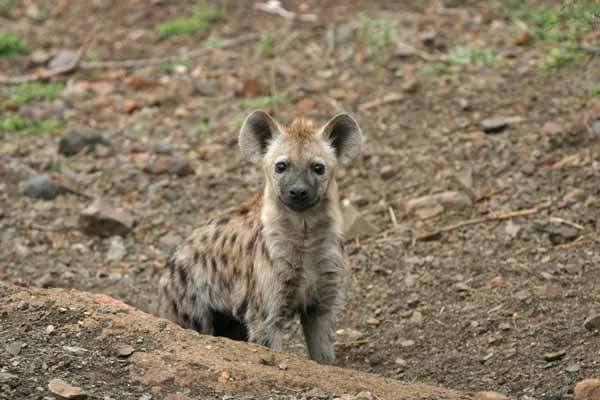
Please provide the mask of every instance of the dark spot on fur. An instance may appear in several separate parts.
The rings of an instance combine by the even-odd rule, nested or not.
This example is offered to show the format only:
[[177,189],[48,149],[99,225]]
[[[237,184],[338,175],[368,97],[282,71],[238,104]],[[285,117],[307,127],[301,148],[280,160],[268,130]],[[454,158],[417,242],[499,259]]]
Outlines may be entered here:
[[246,246],[246,252],[249,256],[251,254],[253,249],[256,242],[254,238],[249,238],[247,243]]
[[187,280],[188,276],[187,275],[187,271],[184,269],[186,268],[180,268],[178,269],[180,285],[185,289],[187,286]]
[[198,251],[195,251],[194,254],[193,260],[194,264],[197,264],[198,263],[199,255]]
[[229,245],[232,246],[234,245],[237,240],[237,233],[234,233],[230,236],[229,241]]
[[229,217],[223,217],[219,219],[218,219],[215,224],[218,225],[223,225],[227,224],[230,220]]
[[166,269],[172,273],[174,273],[173,272],[175,268],[175,261],[173,257],[171,257],[167,260],[166,265]]
[[245,215],[249,213],[250,209],[247,207],[241,207],[239,210],[239,214],[241,215]]
[[228,257],[224,254],[222,254],[221,257],[221,262],[224,268],[227,265],[228,261]]
[[193,329],[201,333],[202,333],[202,323],[197,319],[193,319],[191,322],[192,329]]
[[213,273],[216,273],[218,268],[217,265],[217,263],[215,259],[213,258],[211,258],[210,261],[211,262],[211,266]]
[[177,302],[174,300],[172,300],[171,303],[171,305],[173,312],[174,315],[178,315],[178,309]]
[[220,235],[220,230],[217,228],[215,228],[213,234],[213,238],[211,239],[215,242],[219,239]]
[[184,324],[187,325],[189,324],[190,320],[190,316],[189,314],[184,312],[182,315],[182,319]]
[[236,315],[239,320],[243,321],[247,311],[248,305],[248,299],[246,296],[243,301],[238,308],[236,312]]
[[197,297],[196,293],[192,293],[191,297],[190,301],[191,300],[192,305],[195,305],[197,301]]

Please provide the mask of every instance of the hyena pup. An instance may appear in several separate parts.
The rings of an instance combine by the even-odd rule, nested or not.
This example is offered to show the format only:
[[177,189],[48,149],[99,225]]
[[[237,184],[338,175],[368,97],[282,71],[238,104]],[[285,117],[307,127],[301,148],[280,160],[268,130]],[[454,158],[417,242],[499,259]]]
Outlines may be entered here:
[[169,259],[160,282],[160,313],[163,317],[204,334],[223,336],[238,340],[247,340],[276,349],[282,348],[282,330],[285,323],[299,312],[310,357],[320,363],[335,363],[334,344],[336,314],[341,306],[347,270],[343,248],[343,224],[335,175],[337,165],[349,163],[359,155],[362,143],[362,132],[355,120],[347,114],[339,114],[318,130],[307,120],[296,119],[287,127],[282,127],[263,111],[254,111],[245,119],[239,135],[239,145],[243,157],[261,165],[266,180],[263,192],[247,205],[227,211],[196,230],[177,248]]

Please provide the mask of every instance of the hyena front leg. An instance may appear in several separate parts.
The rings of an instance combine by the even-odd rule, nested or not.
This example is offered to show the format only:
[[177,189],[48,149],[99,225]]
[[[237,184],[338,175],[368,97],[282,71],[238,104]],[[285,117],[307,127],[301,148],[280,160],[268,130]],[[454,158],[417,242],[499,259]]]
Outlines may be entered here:
[[282,349],[283,326],[286,319],[282,307],[273,307],[271,304],[270,310],[262,309],[256,309],[248,313],[247,321],[249,337],[249,341],[255,343],[274,349],[278,350]]
[[301,321],[309,352],[310,358],[321,364],[335,364],[334,342],[335,336],[336,316],[332,310],[323,310],[319,305],[310,307],[301,313]]

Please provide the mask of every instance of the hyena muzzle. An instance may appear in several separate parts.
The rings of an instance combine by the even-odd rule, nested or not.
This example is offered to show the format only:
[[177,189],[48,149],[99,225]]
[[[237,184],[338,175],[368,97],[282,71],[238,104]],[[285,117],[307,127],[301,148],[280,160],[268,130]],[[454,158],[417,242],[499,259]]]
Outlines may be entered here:
[[358,157],[362,143],[362,132],[355,120],[347,114],[338,114],[318,130],[310,122],[296,118],[289,127],[281,127],[264,111],[255,111],[247,117],[240,131],[239,146],[243,157],[261,165],[265,178],[264,190],[251,203],[225,212],[194,231],[172,254],[160,282],[160,313],[163,317],[204,334],[223,336],[238,340],[247,340],[276,349],[282,348],[282,331],[285,323],[299,313],[311,359],[321,363],[335,363],[334,344],[336,315],[342,304],[347,270],[343,247],[343,224],[334,172],[338,165],[346,165]]

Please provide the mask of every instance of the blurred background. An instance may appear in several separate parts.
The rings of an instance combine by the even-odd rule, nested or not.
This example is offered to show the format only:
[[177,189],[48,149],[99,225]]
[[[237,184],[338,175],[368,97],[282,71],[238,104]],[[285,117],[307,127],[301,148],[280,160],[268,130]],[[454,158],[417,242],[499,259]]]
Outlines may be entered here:
[[[353,274],[346,308],[340,320],[337,349],[339,365],[401,379],[426,381],[458,389],[494,389],[523,400],[568,398],[573,382],[600,374],[600,265],[598,216],[600,212],[600,89],[599,64],[600,4],[594,1],[462,1],[458,0],[328,1],[0,0],[0,280],[19,286],[68,287],[106,293],[154,313],[158,280],[168,254],[192,229],[216,211],[246,201],[249,193],[262,188],[259,169],[239,160],[236,137],[243,119],[253,108],[267,109],[282,124],[299,115],[322,123],[341,110],[354,114],[367,136],[362,159],[339,173],[349,227],[349,245]],[[289,325],[285,344],[290,351],[305,352],[298,323]]]

